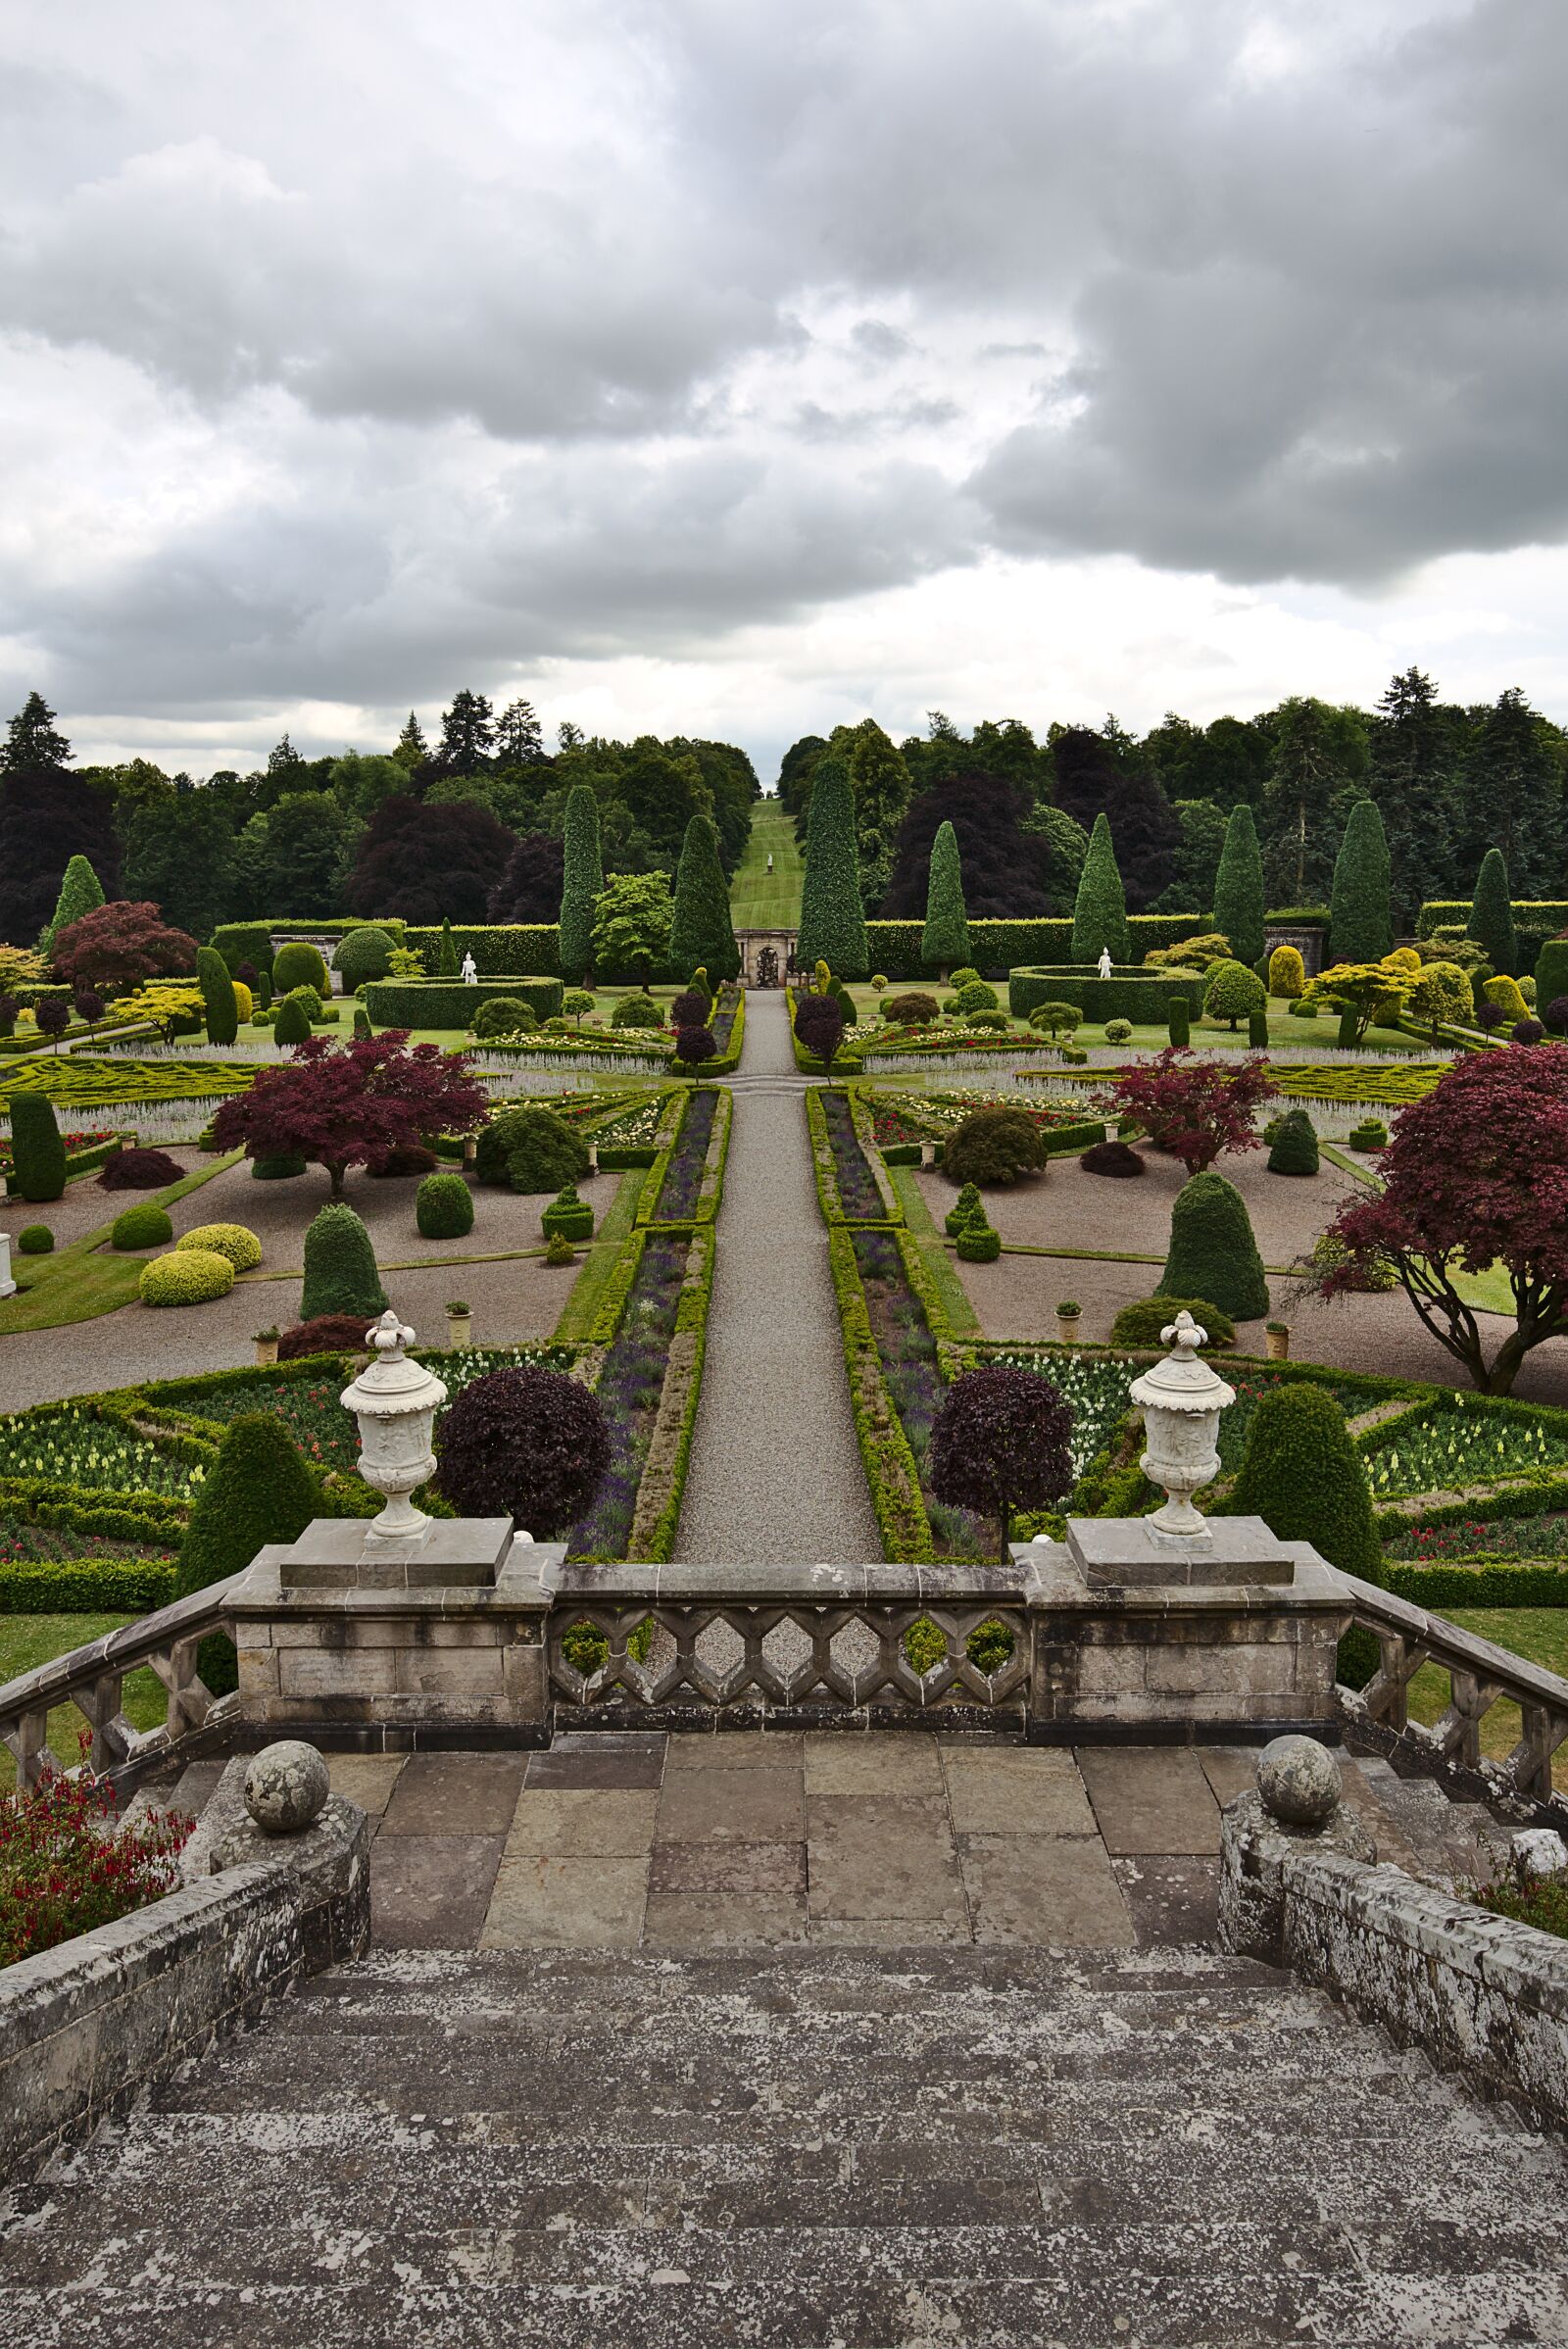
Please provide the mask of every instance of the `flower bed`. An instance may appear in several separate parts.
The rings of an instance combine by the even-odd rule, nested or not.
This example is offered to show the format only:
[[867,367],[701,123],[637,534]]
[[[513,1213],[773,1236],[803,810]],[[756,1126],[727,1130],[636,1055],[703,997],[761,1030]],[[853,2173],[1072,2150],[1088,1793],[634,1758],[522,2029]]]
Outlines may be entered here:
[[215,1098],[248,1090],[256,1071],[243,1062],[190,1059],[161,1060],[142,1057],[78,1055],[30,1061],[15,1069],[0,1068],[0,1101],[24,1092],[42,1094],[57,1103],[81,1106],[169,1101]]
[[7,1476],[43,1479],[96,1492],[160,1493],[189,1501],[204,1479],[204,1465],[172,1455],[169,1448],[125,1429],[90,1405],[63,1403],[6,1420],[4,1455]]
[[1568,1465],[1568,1433],[1549,1425],[1526,1406],[1503,1412],[1483,1412],[1461,1393],[1370,1431],[1363,1447],[1374,1499],[1442,1492],[1457,1492],[1536,1471],[1550,1471]]
[[1515,1559],[1545,1560],[1568,1557],[1568,1515],[1555,1510],[1525,1518],[1471,1517],[1448,1524],[1414,1520],[1385,1539],[1385,1553],[1389,1558],[1425,1566],[1440,1566],[1456,1560],[1499,1562]]
[[[83,1770],[71,1776],[47,1769],[34,1788],[0,1794],[0,1966],[9,1966],[134,1910],[172,1890],[178,1880],[178,1855],[195,1822],[179,1814],[147,1813],[120,1828],[114,1791]],[[82,1736],[84,1755],[91,1737]]]
[[612,1463],[591,1510],[570,1529],[568,1544],[571,1555],[612,1560],[626,1557],[644,1463],[657,1420],[681,1296],[688,1247],[685,1236],[658,1233],[639,1234],[636,1267],[619,1312],[618,1325],[599,1376],[596,1390],[609,1421],[612,1443]]
[[[90,1152],[106,1152],[120,1141],[120,1130],[111,1126],[64,1132],[62,1139],[68,1161]],[[0,1137],[0,1174],[9,1179],[16,1170],[10,1137]]]

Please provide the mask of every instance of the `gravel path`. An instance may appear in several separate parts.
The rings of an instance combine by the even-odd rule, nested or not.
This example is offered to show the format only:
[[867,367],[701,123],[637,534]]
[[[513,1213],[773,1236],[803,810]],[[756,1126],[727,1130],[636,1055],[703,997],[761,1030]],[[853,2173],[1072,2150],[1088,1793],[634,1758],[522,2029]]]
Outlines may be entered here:
[[784,995],[753,992],[749,997],[743,1063],[735,1101],[702,1395],[676,1552],[686,1564],[855,1563],[881,1559],[882,1550],[860,1461],[844,1367],[838,1318],[808,1150],[802,1083],[795,1070]]

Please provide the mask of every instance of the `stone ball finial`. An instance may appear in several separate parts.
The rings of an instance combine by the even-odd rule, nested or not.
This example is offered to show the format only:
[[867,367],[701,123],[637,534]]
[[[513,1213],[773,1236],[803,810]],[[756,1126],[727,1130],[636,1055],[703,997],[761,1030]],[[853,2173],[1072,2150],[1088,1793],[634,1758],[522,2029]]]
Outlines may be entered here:
[[1341,1775],[1336,1759],[1322,1743],[1301,1734],[1278,1737],[1265,1746],[1257,1762],[1256,1783],[1264,1807],[1274,1818],[1296,1826],[1321,1826],[1333,1817],[1343,1796]]
[[244,1800],[251,1819],[268,1835],[295,1834],[312,1824],[323,1807],[329,1794],[328,1765],[319,1751],[306,1741],[289,1739],[273,1742],[256,1755],[248,1768],[244,1787]]

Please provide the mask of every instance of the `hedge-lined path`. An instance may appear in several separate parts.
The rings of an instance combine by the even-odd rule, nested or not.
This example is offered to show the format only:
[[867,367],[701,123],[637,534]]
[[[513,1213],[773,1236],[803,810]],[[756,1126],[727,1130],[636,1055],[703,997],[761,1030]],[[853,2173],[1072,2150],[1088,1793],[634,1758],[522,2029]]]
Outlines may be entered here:
[[723,1197],[701,1402],[675,1554],[685,1564],[851,1563],[880,1560],[882,1550],[858,1446],[804,1110],[797,1095],[807,1087],[796,1071],[783,991],[750,994]]

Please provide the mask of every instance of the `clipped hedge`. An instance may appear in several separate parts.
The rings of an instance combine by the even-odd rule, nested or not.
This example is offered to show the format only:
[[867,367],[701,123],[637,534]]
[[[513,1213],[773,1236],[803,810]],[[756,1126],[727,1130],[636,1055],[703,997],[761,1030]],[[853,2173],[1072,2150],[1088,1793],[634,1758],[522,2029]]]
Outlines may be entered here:
[[1117,1017],[1155,1027],[1166,1023],[1172,999],[1185,1000],[1191,1015],[1201,1011],[1205,982],[1201,973],[1171,969],[1149,971],[1124,965],[1106,979],[1101,979],[1092,966],[1037,964],[1012,968],[1008,980],[1008,1006],[1014,1018],[1026,1018],[1037,1004],[1051,1002],[1071,1003],[1088,1020],[1103,1022]]
[[260,1239],[246,1227],[232,1223],[213,1223],[194,1227],[183,1234],[175,1244],[176,1251],[210,1251],[227,1259],[237,1273],[253,1270],[261,1263],[263,1251]]
[[[969,962],[983,975],[1004,976],[1015,967],[1069,960],[1073,949],[1071,915],[1008,920],[977,918],[968,919]],[[895,983],[929,978],[937,968],[922,958],[923,920],[868,921],[865,926],[871,969]],[[1127,918],[1132,954],[1139,959],[1152,949],[1170,947],[1213,927],[1208,913],[1132,915]]]
[[[452,926],[451,936],[460,967],[466,954],[471,952],[481,979],[521,971],[561,977],[559,924],[509,924],[493,925]],[[402,942],[410,951],[422,954],[426,972],[433,974],[443,939],[442,925],[407,926]]]
[[560,1015],[564,991],[560,977],[505,975],[466,984],[453,979],[387,979],[367,984],[363,1002],[377,1028],[445,1028],[467,1031],[476,1007],[489,1001],[512,998],[526,1003],[541,1020]]
[[259,970],[271,970],[274,937],[284,942],[291,936],[340,939],[353,931],[373,926],[386,931],[396,944],[403,944],[406,924],[397,916],[373,919],[342,918],[310,921],[291,919],[258,920],[219,925],[208,942],[223,958],[232,976],[237,974],[239,964],[248,961]]
[[0,1564],[0,1615],[112,1612],[137,1616],[170,1604],[175,1593],[176,1569],[173,1563],[150,1558],[91,1558],[19,1561]]
[[227,1294],[234,1287],[234,1267],[227,1257],[211,1250],[178,1248],[146,1264],[140,1277],[138,1294],[143,1304],[156,1307],[184,1306],[211,1301]]

